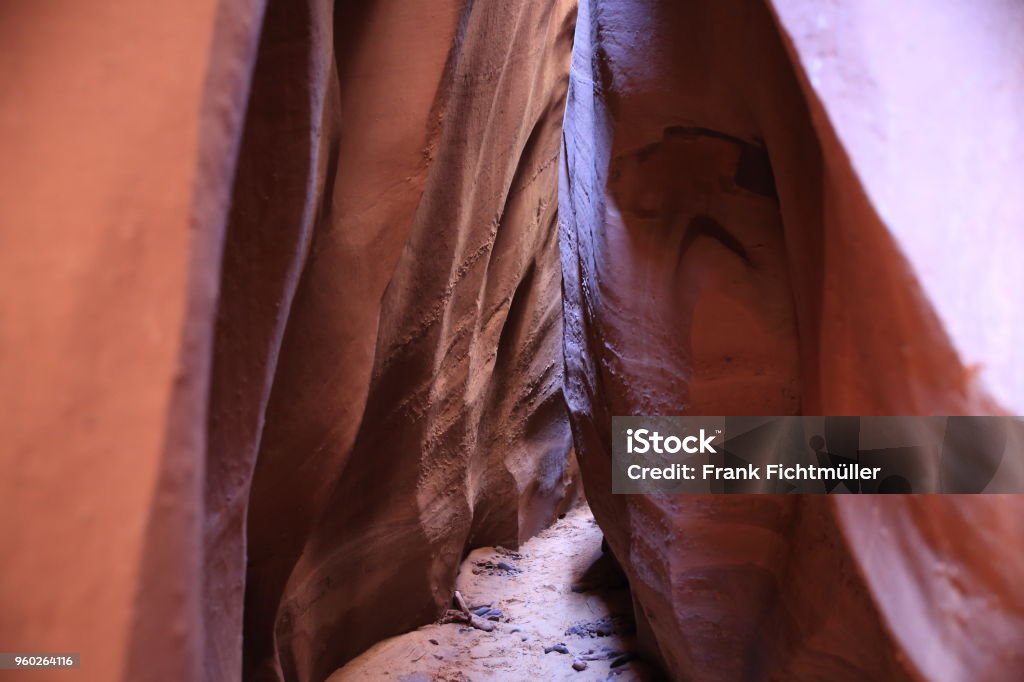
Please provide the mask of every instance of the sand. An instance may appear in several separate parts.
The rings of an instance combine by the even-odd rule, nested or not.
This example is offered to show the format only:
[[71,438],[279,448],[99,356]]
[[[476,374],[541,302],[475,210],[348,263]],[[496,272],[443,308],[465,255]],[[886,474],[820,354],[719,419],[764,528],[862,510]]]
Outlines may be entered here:
[[[471,610],[487,605],[502,612],[491,633],[457,623],[435,624],[380,642],[331,676],[328,682],[349,682],[359,680],[394,680],[402,682],[464,682],[468,680],[572,680],[583,682],[612,679],[623,682],[661,679],[640,659],[613,664],[636,651],[630,593],[623,577],[609,555],[602,552],[602,535],[587,505],[579,505],[515,552],[491,546],[471,552],[461,566],[456,585]],[[563,643],[569,654],[544,649]],[[573,662],[586,663],[586,670],[574,670]]]

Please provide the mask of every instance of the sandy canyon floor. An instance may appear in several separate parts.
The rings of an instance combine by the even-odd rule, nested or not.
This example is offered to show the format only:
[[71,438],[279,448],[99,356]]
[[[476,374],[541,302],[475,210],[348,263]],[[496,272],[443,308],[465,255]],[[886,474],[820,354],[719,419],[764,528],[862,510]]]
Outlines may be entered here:
[[474,550],[463,563],[455,586],[480,625],[494,628],[489,632],[458,622],[433,624],[381,642],[330,676],[328,682],[391,680],[398,682],[541,681],[553,680],[643,682],[663,679],[637,656],[630,594],[626,582],[611,556],[602,552],[602,535],[588,507],[580,504],[550,527],[516,551],[491,547]]

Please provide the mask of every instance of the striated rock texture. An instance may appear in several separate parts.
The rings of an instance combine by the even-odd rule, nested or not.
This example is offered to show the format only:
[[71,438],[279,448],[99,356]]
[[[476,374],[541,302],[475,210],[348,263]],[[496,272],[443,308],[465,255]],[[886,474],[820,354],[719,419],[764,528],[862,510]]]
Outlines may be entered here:
[[[1024,163],[1023,6],[1015,0],[888,1],[878,0],[581,0],[540,0],[180,0],[171,3],[7,2],[0,11],[0,226],[0,433],[0,548],[0,646],[7,651],[81,651],[80,680],[319,680],[378,640],[432,620],[447,605],[460,558],[475,545],[515,545],[548,524],[577,494],[576,450],[591,505],[632,583],[642,641],[677,679],[1024,679],[1024,506],[1018,498],[611,497],[608,444],[611,414],[977,414],[1024,410],[1020,293],[1024,288],[1024,194],[1015,189]],[[65,672],[38,671],[37,680],[65,680]]]
[[0,63],[3,222],[0,387],[4,395],[3,501],[0,639],[6,649],[83,651],[82,680],[318,680],[379,639],[427,622],[448,604],[460,557],[476,545],[515,545],[548,524],[575,497],[577,479],[562,391],[560,272],[556,224],[559,136],[575,20],[574,3],[561,0],[329,2],[325,0],[185,0],[165,8],[128,8],[103,0],[93,3],[32,3],[4,8],[0,28],[9,58]]
[[[249,297],[248,281],[267,281],[261,263],[280,259],[281,225],[296,225],[293,244],[304,260],[297,281],[281,275],[278,298],[293,297],[267,402],[250,502],[245,629],[246,679],[321,679],[377,640],[430,621],[449,604],[458,565],[468,547],[495,544],[514,545],[546,526],[574,495],[571,440],[562,394],[560,275],[556,222],[559,139],[575,16],[572,2],[393,2],[339,4],[330,23],[315,2],[306,18],[290,2],[270,3],[249,118],[271,129],[247,128],[227,253],[239,239],[237,280],[227,271],[224,284]],[[308,84],[308,111],[279,94],[282,80]],[[231,335],[252,331],[221,317],[225,356],[237,357]],[[302,174],[278,163],[308,158]],[[226,387],[264,375],[241,372]],[[250,254],[252,233],[268,237]],[[308,190],[278,184],[277,173]],[[292,53],[305,40],[303,59]],[[225,414],[235,408],[227,395]]]
[[[1003,351],[1007,338],[1019,338],[1018,310],[1007,292],[1024,290],[1019,266],[1024,200],[992,193],[1020,163],[1024,93],[1019,79],[1021,8],[1009,2],[961,3],[916,15],[879,3],[582,0],[565,122],[560,214],[565,304],[566,393],[588,500],[629,576],[648,648],[677,679],[1019,679],[1024,673],[1024,588],[1010,577],[1024,570],[1024,503],[1013,497],[784,498],[611,496],[610,418],[620,414],[995,414],[1020,407],[1022,362]],[[970,142],[940,142],[962,123],[973,131]],[[976,196],[965,188],[985,184]]]

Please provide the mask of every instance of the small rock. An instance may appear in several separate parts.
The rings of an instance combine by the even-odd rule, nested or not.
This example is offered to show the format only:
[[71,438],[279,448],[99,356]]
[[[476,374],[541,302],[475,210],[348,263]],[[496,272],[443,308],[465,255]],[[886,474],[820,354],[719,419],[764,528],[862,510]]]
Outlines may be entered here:
[[563,643],[559,643],[554,645],[548,646],[544,648],[544,653],[547,654],[553,652],[564,654],[569,654],[569,650],[567,646]]
[[471,614],[469,622],[475,628],[487,632],[493,631],[495,627],[493,623]]
[[573,669],[579,671],[585,671],[588,667],[588,663],[580,658],[574,658],[572,664]]
[[497,563],[497,568],[505,571],[512,572],[516,572],[519,570],[515,566],[507,562],[502,560]]
[[638,655],[634,652],[628,652],[614,659],[609,666],[612,668],[617,668],[622,666],[638,658]]
[[466,620],[466,614],[461,611],[449,608],[439,621],[440,624],[455,623],[464,623]]
[[617,633],[628,634],[635,631],[635,625],[631,620],[621,616],[607,616],[594,621],[583,621],[575,623],[566,630],[564,634],[579,637],[607,637]]

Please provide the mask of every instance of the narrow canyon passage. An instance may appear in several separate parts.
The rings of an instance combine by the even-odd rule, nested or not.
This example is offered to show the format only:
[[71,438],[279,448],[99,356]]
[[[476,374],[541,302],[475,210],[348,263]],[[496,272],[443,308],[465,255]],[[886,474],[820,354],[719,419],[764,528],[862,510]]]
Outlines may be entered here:
[[626,578],[602,542],[602,535],[588,507],[581,502],[517,550],[487,547],[473,550],[463,562],[454,586],[472,613],[480,618],[473,627],[455,613],[454,623],[425,625],[415,631],[380,642],[330,676],[328,682],[391,680],[399,682],[467,682],[471,680],[616,680],[620,682],[651,682],[666,678],[638,656],[631,598]]
[[[13,404],[1,411],[0,488],[0,650],[82,651],[81,680],[137,682],[259,682],[613,680],[922,680],[1024,680],[1024,499],[1017,496],[613,495],[612,417],[626,415],[1006,415],[1024,412],[1023,193],[1016,190],[1024,163],[1024,5],[1016,0],[830,0],[184,0],[168,3],[9,2],[0,12],[0,39],[11,58],[0,62],[0,223],[14,227],[0,249],[0,388]],[[64,682],[63,671],[40,670],[37,680]]]

